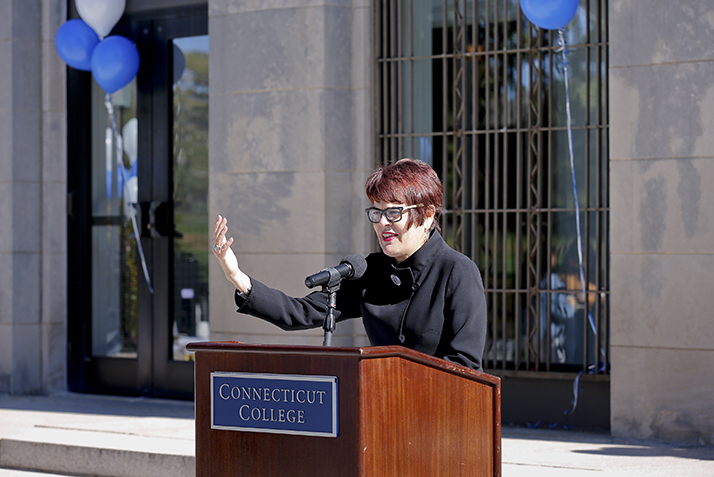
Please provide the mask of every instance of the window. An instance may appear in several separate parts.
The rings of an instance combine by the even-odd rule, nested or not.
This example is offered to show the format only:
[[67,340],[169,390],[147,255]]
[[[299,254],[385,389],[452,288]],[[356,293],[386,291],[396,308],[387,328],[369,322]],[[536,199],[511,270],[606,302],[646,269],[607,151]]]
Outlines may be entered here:
[[[484,361],[490,370],[555,371],[581,371],[608,374],[609,350],[609,252],[607,64],[607,1],[581,0],[576,16],[565,29],[569,100],[566,91],[557,31],[545,31],[532,26],[522,14],[517,0],[450,1],[446,0],[375,2],[376,93],[378,162],[393,162],[402,157],[416,157],[432,164],[444,182],[445,200],[442,229],[447,242],[473,259],[482,271],[489,312],[489,335]],[[574,196],[577,191],[587,301],[582,297]],[[576,189],[571,175],[566,105],[570,103]]]

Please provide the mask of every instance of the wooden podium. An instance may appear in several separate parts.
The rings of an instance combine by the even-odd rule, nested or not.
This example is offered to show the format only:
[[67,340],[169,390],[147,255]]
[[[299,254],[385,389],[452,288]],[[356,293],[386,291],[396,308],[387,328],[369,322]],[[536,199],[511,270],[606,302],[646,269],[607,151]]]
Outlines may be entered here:
[[[392,477],[501,476],[500,378],[496,377],[398,346],[360,348],[270,345],[249,345],[236,342],[203,342],[190,344],[187,349],[195,352],[196,471],[197,477],[240,476],[289,476]],[[337,436],[296,435],[257,430],[237,430],[215,426],[214,402],[241,398],[241,387],[227,384],[217,385],[216,376],[232,377],[231,373],[271,377],[292,376],[335,377]],[[295,400],[295,391],[275,388],[271,393],[275,401]],[[263,420],[285,420],[285,410],[267,411],[263,409]],[[232,414],[239,421],[251,418],[248,401]],[[270,400],[271,390],[256,387],[259,397]],[[289,410],[287,416],[295,420],[296,413]],[[255,407],[255,418],[260,419],[260,409]]]

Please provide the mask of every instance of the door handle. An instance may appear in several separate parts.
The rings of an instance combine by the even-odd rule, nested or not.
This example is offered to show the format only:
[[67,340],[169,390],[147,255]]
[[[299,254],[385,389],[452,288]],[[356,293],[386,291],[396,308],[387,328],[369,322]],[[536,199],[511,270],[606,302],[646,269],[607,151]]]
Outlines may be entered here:
[[169,202],[154,201],[149,202],[140,202],[140,207],[142,220],[141,221],[141,237],[147,237],[154,238],[171,236],[172,225],[170,206]]

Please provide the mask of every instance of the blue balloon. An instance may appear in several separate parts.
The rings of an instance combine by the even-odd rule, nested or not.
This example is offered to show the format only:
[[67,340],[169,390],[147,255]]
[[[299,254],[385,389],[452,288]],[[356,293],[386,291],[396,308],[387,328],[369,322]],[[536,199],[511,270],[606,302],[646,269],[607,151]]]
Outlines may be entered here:
[[90,71],[92,67],[91,63],[93,51],[99,42],[99,38],[95,31],[81,19],[71,19],[64,23],[58,30],[55,37],[55,46],[58,53],[62,60],[70,66],[76,69],[86,71]]
[[520,0],[521,9],[530,22],[543,29],[557,30],[563,28],[574,18],[578,5],[578,0]]
[[104,38],[96,47],[92,56],[91,65],[91,70],[96,81],[107,93],[114,93],[129,84],[138,73],[140,61],[139,53],[135,45],[125,37],[115,35]]

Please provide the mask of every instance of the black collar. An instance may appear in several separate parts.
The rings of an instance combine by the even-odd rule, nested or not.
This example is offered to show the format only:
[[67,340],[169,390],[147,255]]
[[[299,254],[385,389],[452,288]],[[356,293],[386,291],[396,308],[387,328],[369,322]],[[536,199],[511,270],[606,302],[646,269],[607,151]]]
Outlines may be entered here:
[[415,282],[421,271],[427,268],[432,264],[437,253],[446,244],[439,232],[435,230],[431,232],[429,240],[423,245],[412,255],[398,265],[392,262],[392,267],[397,270],[401,270],[410,269]]

